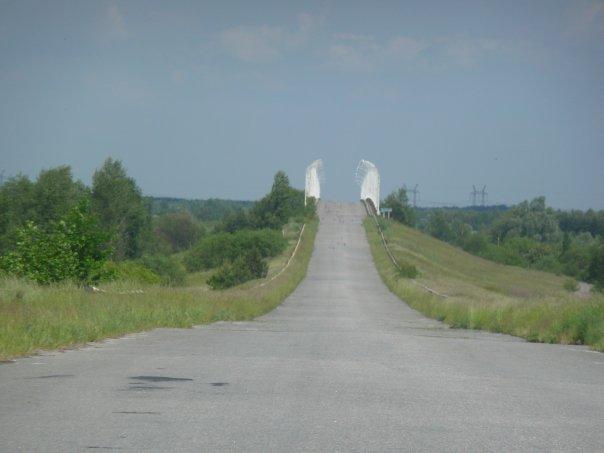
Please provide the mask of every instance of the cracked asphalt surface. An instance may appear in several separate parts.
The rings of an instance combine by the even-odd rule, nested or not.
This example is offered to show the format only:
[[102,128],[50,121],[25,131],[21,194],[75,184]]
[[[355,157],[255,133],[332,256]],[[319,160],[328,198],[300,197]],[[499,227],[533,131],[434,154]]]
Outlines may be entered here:
[[279,308],[253,322],[223,322],[191,329],[161,329],[100,342],[81,349],[47,353],[0,365],[0,451],[87,451],[93,449],[136,451],[519,451],[531,450],[604,451],[604,355],[576,346],[532,344],[510,336],[451,329],[412,310],[388,291],[374,268],[362,226],[363,208],[357,204],[321,203],[321,224],[307,277]]

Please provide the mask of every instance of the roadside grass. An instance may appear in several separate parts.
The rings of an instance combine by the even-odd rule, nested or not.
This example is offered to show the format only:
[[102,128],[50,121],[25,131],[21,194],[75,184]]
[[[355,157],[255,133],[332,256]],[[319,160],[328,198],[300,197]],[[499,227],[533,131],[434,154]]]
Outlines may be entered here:
[[[272,310],[291,293],[305,276],[314,245],[314,240],[318,227],[318,219],[307,223],[298,251],[287,269],[277,277],[262,287],[260,283],[267,280],[254,280],[230,289],[219,291],[209,291],[205,285],[208,274],[189,277],[189,287],[169,287],[154,285],[141,286],[130,282],[115,282],[103,285],[104,292],[87,292],[77,285],[68,283],[44,286],[12,278],[0,279],[0,360],[31,354],[37,351],[69,347],[110,337],[162,327],[188,328],[197,325],[222,320],[248,320]],[[295,242],[282,255],[271,260],[269,276],[275,275],[291,254]],[[133,293],[137,289],[142,289],[144,293]],[[295,233],[286,231],[286,235]]]
[[[374,261],[381,278],[391,291],[411,306],[427,316],[440,320],[455,328],[480,329],[519,336],[534,342],[590,345],[595,350],[604,351],[604,295],[593,293],[587,298],[568,291],[567,278],[548,273],[502,265],[475,256],[416,230],[392,221],[384,221],[383,234],[396,260],[416,267],[420,273],[415,279],[405,278],[398,272],[390,260],[382,244],[376,225],[371,218],[366,218],[364,224]],[[430,293],[420,284],[449,297],[444,298]]]

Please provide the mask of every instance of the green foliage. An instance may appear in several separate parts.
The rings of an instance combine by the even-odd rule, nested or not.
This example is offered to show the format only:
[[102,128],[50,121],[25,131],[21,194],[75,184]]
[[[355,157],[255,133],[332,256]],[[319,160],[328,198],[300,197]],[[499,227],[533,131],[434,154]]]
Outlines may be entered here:
[[102,282],[118,281],[135,283],[140,284],[158,284],[162,283],[162,278],[152,270],[141,263],[136,261],[121,261],[117,262],[113,261],[106,261],[99,271],[99,280]]
[[527,237],[512,237],[506,241],[499,247],[490,247],[485,255],[489,258],[505,264],[526,267],[544,268],[543,264],[554,251],[551,246]]
[[384,207],[392,209],[391,218],[399,222],[409,226],[415,226],[415,213],[413,208],[409,205],[406,191],[403,187],[390,193],[381,204]]
[[74,278],[80,281],[89,281],[99,270],[111,251],[107,244],[110,238],[109,234],[102,229],[95,214],[92,212],[90,202],[88,198],[83,198],[78,205],[70,210],[61,224],[64,229],[65,236],[70,246],[70,250],[75,254],[76,260],[76,272]]
[[600,241],[599,245],[593,249],[591,258],[588,270],[588,277],[589,281],[593,282],[595,288],[600,291],[604,291],[604,241]]
[[525,201],[515,206],[503,215],[492,227],[492,233],[494,237],[498,238],[502,241],[509,237],[523,237],[533,239],[540,242],[547,242],[552,243],[561,240],[562,236],[555,213],[551,208],[547,208],[545,202],[545,197],[537,197],[530,202]]
[[586,232],[590,233],[593,237],[598,236],[604,236],[604,210],[596,211],[592,209],[585,211],[576,210],[564,211],[559,211],[556,213],[559,223],[560,229],[565,232],[577,234],[579,233]]
[[592,252],[597,246],[598,241],[588,232],[582,232],[578,234],[565,232],[564,234],[559,260],[562,266],[562,270],[564,274],[583,280],[588,278],[587,272],[592,256]]
[[92,188],[92,201],[93,209],[99,216],[102,226],[113,233],[112,247],[114,251],[114,259],[136,258],[142,255],[145,245],[145,241],[149,239],[151,220],[149,210],[144,201],[140,190],[133,179],[127,176],[125,169],[120,161],[109,158],[105,162],[103,166],[94,173]]
[[227,261],[234,261],[237,257],[242,256],[253,249],[257,249],[263,258],[275,256],[283,251],[286,246],[286,241],[280,231],[264,229],[265,230],[244,230],[233,233],[219,233],[207,236],[188,252],[184,259],[185,267],[190,271],[196,271],[213,268],[221,265]]
[[419,274],[418,270],[414,264],[403,261],[398,262],[397,273],[399,277],[412,279],[416,278]]
[[107,239],[107,235],[99,226],[95,217],[91,214],[88,202],[84,200],[69,212],[64,219],[53,224],[44,230],[31,221],[18,231],[18,238],[15,250],[2,257],[0,265],[7,273],[28,278],[39,283],[44,284],[70,279],[81,281],[88,281],[98,274],[100,268],[108,253],[104,245]]
[[176,286],[185,284],[186,271],[183,265],[173,256],[155,255],[144,255],[140,261],[144,266],[160,276],[162,284],[170,286]]
[[504,206],[459,208],[419,209],[419,227],[437,238],[458,246],[471,253],[502,263],[544,270],[555,273],[562,273],[580,280],[594,280],[587,273],[598,239],[593,235],[599,233],[604,222],[604,211],[554,211],[546,206],[544,197],[538,197],[530,202],[526,201],[510,208]]
[[17,231],[24,226],[27,220],[33,219],[35,211],[33,198],[34,184],[25,176],[20,175],[9,179],[0,186],[0,254],[5,253],[14,248],[17,240]]
[[240,230],[252,229],[254,226],[249,216],[244,210],[240,209],[239,210],[232,212],[225,216],[225,217],[217,228],[218,231],[233,233]]
[[158,197],[147,197],[153,215],[162,215],[168,213],[187,211],[196,219],[202,221],[215,221],[223,219],[239,210],[248,211],[254,203],[250,201],[226,200],[213,198],[204,200],[193,200],[176,198]]
[[62,166],[53,169],[41,171],[35,182],[31,182],[26,176],[20,175],[9,179],[0,186],[0,253],[5,253],[14,249],[17,241],[17,231],[25,226],[27,221],[33,221],[40,229],[46,229],[59,220],[87,194],[87,190],[81,182],[73,180],[70,167]]
[[61,227],[49,232],[43,231],[30,220],[17,233],[17,242],[16,249],[1,258],[0,265],[8,274],[25,277],[38,283],[47,284],[71,278],[75,276],[77,268],[77,261],[75,253],[71,249],[63,228]]
[[570,292],[575,292],[579,289],[579,285],[577,281],[573,278],[569,278],[564,281],[563,286],[564,289]]
[[466,251],[473,254],[482,256],[485,252],[489,246],[489,242],[487,236],[481,233],[476,233],[472,232],[467,236],[465,240],[462,244],[462,248]]
[[299,216],[303,216],[307,214],[307,210],[304,205],[304,192],[293,188],[289,184],[289,180],[287,176],[282,170],[275,174],[273,185],[270,193],[256,203],[255,203],[250,212],[250,222],[257,228],[264,228],[281,229],[291,217]]
[[43,227],[57,221],[66,215],[69,210],[87,193],[86,187],[80,182],[74,182],[70,166],[60,166],[55,168],[41,171],[33,188],[33,204],[35,214],[32,219],[36,224]]
[[438,210],[433,212],[429,219],[427,227],[428,232],[433,236],[441,240],[446,241],[451,241],[453,238],[453,232],[451,228],[450,224],[442,210]]
[[170,245],[172,251],[176,252],[190,248],[193,244],[197,243],[203,234],[203,229],[188,212],[184,211],[168,213],[157,218],[155,222],[155,230],[156,234]]
[[224,289],[232,287],[253,279],[265,278],[268,272],[268,265],[265,259],[264,260],[258,249],[254,248],[249,251],[243,256],[237,257],[234,261],[224,263],[212,277],[208,281],[208,285],[213,289]]

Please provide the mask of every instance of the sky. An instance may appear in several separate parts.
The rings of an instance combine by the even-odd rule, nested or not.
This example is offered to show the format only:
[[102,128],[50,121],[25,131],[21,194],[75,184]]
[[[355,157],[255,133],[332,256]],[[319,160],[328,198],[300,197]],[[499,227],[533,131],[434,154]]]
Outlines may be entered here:
[[373,162],[380,171],[383,197],[399,186],[418,184],[420,205],[468,204],[472,185],[486,185],[490,203],[514,203],[543,194],[554,208],[604,209],[604,0],[553,1],[280,1],[61,1],[0,0],[0,170],[6,177],[20,173],[35,177],[41,170],[68,163],[77,177],[89,185],[93,171],[108,157],[120,159],[147,195],[195,198],[257,199],[269,190],[275,171],[286,170],[293,185],[303,188],[305,168],[313,160],[322,157],[325,167],[324,199],[352,200],[360,196],[353,174],[360,158]]

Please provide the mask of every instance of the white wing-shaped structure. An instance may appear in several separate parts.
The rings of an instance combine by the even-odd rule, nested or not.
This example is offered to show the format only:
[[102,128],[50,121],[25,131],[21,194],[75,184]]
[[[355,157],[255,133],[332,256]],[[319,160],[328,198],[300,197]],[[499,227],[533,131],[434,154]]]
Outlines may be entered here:
[[372,163],[366,160],[361,160],[358,165],[356,171],[356,180],[361,189],[360,198],[364,200],[370,199],[375,207],[377,213],[379,213],[380,193],[380,176],[377,167]]
[[317,159],[310,164],[306,169],[305,190],[305,206],[307,199],[312,197],[316,200],[319,200],[321,195],[321,184],[324,180],[323,162],[322,159]]

